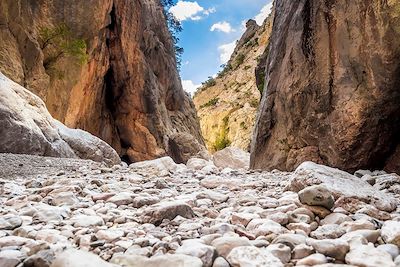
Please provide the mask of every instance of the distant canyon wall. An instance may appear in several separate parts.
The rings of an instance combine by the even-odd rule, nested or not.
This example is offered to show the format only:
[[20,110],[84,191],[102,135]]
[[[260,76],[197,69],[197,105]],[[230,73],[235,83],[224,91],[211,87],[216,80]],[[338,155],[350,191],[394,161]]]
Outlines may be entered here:
[[269,41],[272,25],[273,17],[269,16],[261,26],[257,25],[256,21],[250,19],[246,24],[246,30],[238,42],[234,51],[229,61],[217,77],[209,80],[197,91],[194,97],[194,101],[200,121],[201,129],[207,146],[210,151],[214,151],[222,149],[226,146],[232,146],[247,151],[249,150],[252,131],[254,125],[258,107],[260,102],[260,84],[256,84],[255,70],[262,55]]
[[[0,69],[4,74],[42,98],[53,117],[61,121],[70,127],[83,129],[99,137],[114,147],[121,157],[131,162],[155,158],[167,154],[180,156],[178,150],[186,145],[180,143],[178,136],[185,135],[185,141],[195,145],[199,151],[204,144],[193,103],[183,91],[177,69],[174,54],[174,45],[167,27],[162,8],[158,0],[39,0],[35,1],[23,0],[5,0],[0,2]],[[86,44],[87,53],[81,54],[82,45]],[[56,42],[62,42],[57,49]]]
[[362,168],[373,169],[384,168],[389,171],[400,171],[400,2],[393,0],[330,0],[325,1],[313,0],[275,0],[276,10],[272,34],[265,61],[260,63],[261,68],[265,68],[265,86],[253,136],[251,152],[251,167],[257,169],[271,169],[292,170],[306,159],[351,171]]

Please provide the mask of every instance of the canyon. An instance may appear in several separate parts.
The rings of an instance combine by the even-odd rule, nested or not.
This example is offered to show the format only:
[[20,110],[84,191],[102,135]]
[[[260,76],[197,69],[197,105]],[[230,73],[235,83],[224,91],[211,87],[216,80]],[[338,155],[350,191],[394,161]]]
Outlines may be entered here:
[[272,13],[261,26],[250,20],[229,61],[218,76],[205,82],[192,99],[183,91],[178,71],[174,37],[169,30],[166,10],[158,0],[2,0],[0,8],[0,267],[254,267],[263,266],[278,267],[306,266],[329,267],[400,267],[400,175],[400,105],[400,3],[395,0],[275,0]]

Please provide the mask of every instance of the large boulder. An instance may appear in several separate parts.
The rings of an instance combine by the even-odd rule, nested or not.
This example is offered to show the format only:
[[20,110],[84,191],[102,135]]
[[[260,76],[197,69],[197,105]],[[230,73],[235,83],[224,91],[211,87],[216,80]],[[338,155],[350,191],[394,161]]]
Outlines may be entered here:
[[120,164],[120,158],[113,148],[103,141],[96,137],[84,131],[80,130],[70,129],[58,121],[52,118],[41,99],[18,84],[12,81],[0,72],[0,137],[0,152],[4,153],[27,154],[45,156],[88,159],[100,162],[104,162],[109,165]]
[[400,119],[400,73],[400,2],[367,0],[340,1],[301,0],[297,1],[283,0],[275,2],[275,16],[268,56],[265,62],[260,63],[265,66],[265,85],[252,141],[251,154],[251,167],[257,169],[276,169],[292,171],[304,161],[313,161],[351,172],[361,168],[372,169],[382,169],[385,165],[389,171],[400,171],[398,161],[400,153],[399,145]]
[[175,162],[180,163],[187,163],[189,159],[194,158],[201,158],[207,160],[209,160],[211,157],[203,144],[199,143],[199,142],[192,134],[186,133],[180,132],[182,133],[176,133],[171,135],[169,139],[168,150],[168,154],[173,158]]
[[374,206],[381,210],[388,211],[392,211],[396,209],[398,202],[392,195],[383,192],[375,188],[368,183],[357,177],[346,172],[333,168],[321,165],[311,162],[305,162],[299,166],[293,174],[288,189],[295,192],[298,192],[307,187],[318,185],[323,185],[325,190],[329,191],[337,201],[340,197],[351,199],[355,199]]
[[217,152],[213,155],[213,159],[215,166],[222,168],[241,169],[248,169],[249,167],[250,158],[250,154],[238,148],[232,147],[228,147],[224,149]]

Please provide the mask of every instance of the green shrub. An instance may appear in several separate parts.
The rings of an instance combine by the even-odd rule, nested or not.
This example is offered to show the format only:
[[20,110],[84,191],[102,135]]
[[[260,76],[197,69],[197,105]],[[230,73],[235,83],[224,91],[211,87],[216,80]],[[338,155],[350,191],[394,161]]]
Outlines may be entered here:
[[246,124],[244,121],[240,123],[240,127],[245,130],[249,129],[248,128],[246,125]]
[[206,103],[200,106],[200,108],[202,108],[214,106],[219,102],[219,98],[213,98],[211,99]]
[[203,89],[208,87],[215,86],[216,84],[216,82],[214,78],[210,76],[209,78],[208,76],[208,80],[202,83]]
[[217,77],[220,78],[224,76],[225,74],[231,70],[232,70],[232,66],[228,63],[226,64],[224,64],[220,66],[223,69],[218,73]]
[[227,136],[229,131],[228,125],[229,119],[229,115],[223,118],[223,127],[218,138],[215,141],[213,145],[213,149],[216,151],[222,150],[223,149],[231,145],[231,141],[229,140]]
[[258,108],[259,106],[259,100],[255,98],[251,99],[250,103],[249,101],[250,106],[254,108]]
[[241,53],[239,54],[238,55],[235,60],[236,65],[236,69],[238,67],[244,62],[245,56],[245,55]]
[[231,141],[227,138],[225,134],[222,134],[221,136],[217,138],[213,146],[214,150],[217,151],[221,150],[231,145]]
[[55,66],[58,61],[63,58],[69,58],[74,59],[80,66],[86,63],[88,59],[86,42],[82,39],[74,38],[69,28],[64,24],[59,25],[51,28],[41,28],[39,32],[39,39],[40,45],[45,57],[44,58],[43,65],[48,73],[61,73],[61,71],[57,70]]

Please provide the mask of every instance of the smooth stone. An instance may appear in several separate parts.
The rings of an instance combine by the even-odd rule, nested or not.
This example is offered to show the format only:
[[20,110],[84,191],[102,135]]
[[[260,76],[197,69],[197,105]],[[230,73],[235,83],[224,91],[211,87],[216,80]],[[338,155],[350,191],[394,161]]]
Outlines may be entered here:
[[23,222],[21,218],[21,217],[15,215],[9,214],[8,214],[0,217],[0,230],[13,230],[21,226]]
[[340,237],[346,233],[345,229],[342,227],[336,224],[326,224],[317,228],[315,231],[311,232],[310,237],[314,238],[315,239],[335,239]]
[[308,246],[309,245],[313,247],[317,252],[330,257],[334,258],[338,260],[344,260],[346,254],[349,250],[350,249],[349,245],[346,241],[338,239],[331,239],[317,240],[309,238],[306,242]]
[[364,237],[367,241],[372,243],[376,243],[381,234],[381,231],[379,230],[357,230],[355,231],[349,232],[342,236],[340,239],[347,241],[351,240],[353,237],[358,236]]
[[98,266],[105,267],[116,267],[116,266],[107,262],[103,260],[98,256],[94,254],[80,250],[73,249],[69,249],[56,256],[56,258],[50,267],[100,267]]
[[16,267],[20,262],[20,260],[16,258],[0,257],[0,266],[3,267]]
[[313,265],[323,264],[328,262],[327,258],[323,254],[317,253],[308,256],[298,261],[297,264],[298,265],[315,266]]
[[222,257],[217,257],[219,258],[216,258],[212,266],[213,267],[230,267],[229,263]]
[[282,234],[275,238],[272,242],[272,244],[283,244],[288,246],[292,249],[296,246],[301,244],[305,244],[306,242],[306,238],[304,235],[296,234]]
[[24,267],[50,267],[52,262],[55,260],[55,254],[53,250],[49,249],[47,249],[39,251],[24,261]]
[[287,263],[290,261],[291,257],[291,248],[283,244],[272,244],[268,246],[267,249],[269,251],[283,263]]
[[157,203],[161,200],[157,197],[153,196],[136,196],[132,201],[132,203],[133,207],[138,208],[145,206],[149,206]]
[[322,220],[321,219],[320,225],[333,224],[337,224],[339,225],[346,221],[353,221],[350,217],[344,214],[340,213],[331,213]]
[[202,261],[198,258],[186,255],[180,254],[171,254],[167,255],[162,255],[154,256],[150,258],[145,257],[136,255],[117,255],[113,256],[110,262],[116,264],[126,267],[176,267],[180,266],[185,267],[202,267],[203,265]]
[[381,229],[381,235],[384,241],[387,243],[393,244],[397,246],[400,246],[400,222],[396,221],[385,221]]
[[97,216],[79,215],[77,215],[73,217],[72,216],[71,221],[74,227],[83,227],[83,228],[95,226],[100,226],[104,225],[104,221],[101,217]]
[[289,213],[288,218],[289,216],[289,223],[306,223],[308,224],[312,222],[313,221],[309,215],[303,214],[299,214]]
[[376,247],[379,250],[384,251],[390,254],[391,255],[393,260],[395,260],[399,255],[400,254],[399,247],[393,244],[383,244]]
[[53,205],[58,206],[68,205],[70,206],[78,203],[79,201],[79,200],[75,195],[73,192],[60,192],[60,193],[53,195],[52,202]]
[[33,240],[29,238],[27,238],[16,236],[6,236],[0,238],[0,248],[2,248],[12,246],[23,246],[23,245],[35,243],[36,241]]
[[256,237],[261,236],[265,236],[273,233],[274,234],[283,234],[288,232],[288,230],[283,227],[278,223],[274,221],[267,219],[254,219],[247,225],[246,229],[255,233]]
[[267,216],[267,219],[271,220],[280,224],[281,225],[287,225],[289,221],[289,216],[285,213],[281,212],[277,212]]
[[303,205],[303,207],[307,209],[313,213],[313,214],[321,219],[322,219],[331,214],[331,211],[323,207],[319,206],[315,206]]
[[350,232],[358,230],[375,230],[376,228],[375,224],[365,219],[359,219],[361,220],[351,221],[347,221],[342,223],[341,226],[345,228],[346,230],[346,232]]
[[195,196],[198,199],[209,199],[215,202],[222,203],[227,201],[229,197],[227,194],[220,193],[216,191],[212,190],[205,190]]
[[118,206],[123,205],[128,205],[132,203],[134,195],[132,193],[126,192],[121,192],[107,199],[107,202],[109,202],[114,204]]
[[295,259],[302,259],[314,253],[314,248],[305,244],[299,244],[294,247],[292,251],[292,258]]
[[358,266],[367,267],[375,267],[380,266],[391,267],[395,267],[395,265],[390,254],[384,251],[377,249],[372,245],[367,245],[359,246],[352,248],[345,258],[346,263]]
[[228,147],[214,153],[213,157],[213,161],[216,167],[222,168],[241,169],[245,169],[249,168],[250,162],[250,154],[247,152],[243,151],[240,149],[232,147]]
[[188,169],[195,170],[201,170],[205,167],[211,165],[213,165],[213,163],[204,159],[196,158],[191,158],[187,161],[186,165]]
[[287,229],[297,232],[299,230],[303,231],[307,236],[311,233],[312,229],[312,226],[306,223],[291,223],[286,226]]
[[95,235],[98,240],[104,240],[108,242],[111,242],[120,238],[124,236],[125,234],[123,230],[115,229],[109,229],[105,230],[99,230]]
[[231,219],[231,223],[235,225],[241,225],[245,227],[246,227],[251,220],[255,219],[259,219],[261,217],[257,214],[247,213],[233,213]]
[[188,219],[192,219],[195,215],[192,209],[188,204],[178,201],[168,201],[164,202],[161,202],[157,204],[153,205],[149,207],[144,211],[143,222],[147,223],[151,223],[155,225],[159,225],[165,219],[173,220],[178,215]]
[[214,247],[206,245],[202,243],[198,240],[184,240],[181,246],[177,249],[175,253],[178,254],[183,254],[199,258],[203,263],[203,267],[211,267],[213,264],[213,262],[217,255],[216,250]]
[[226,259],[228,255],[234,248],[238,247],[247,246],[251,246],[251,244],[248,239],[243,237],[224,236],[219,238],[214,239],[211,243],[211,246],[215,247],[218,254],[218,255],[223,257]]
[[250,267],[254,266],[256,267],[260,266],[279,267],[284,267],[283,263],[270,252],[268,250],[255,247],[251,246],[243,246],[241,247],[237,247],[232,250],[227,257],[227,260],[232,267]]
[[326,208],[329,210],[333,208],[335,201],[335,200],[331,192],[323,185],[315,185],[313,186],[309,186],[298,192],[299,199],[302,204],[304,204],[312,206],[321,206]]
[[14,267],[18,265],[23,257],[22,253],[18,250],[2,250],[4,251],[0,251],[0,266],[3,267]]

